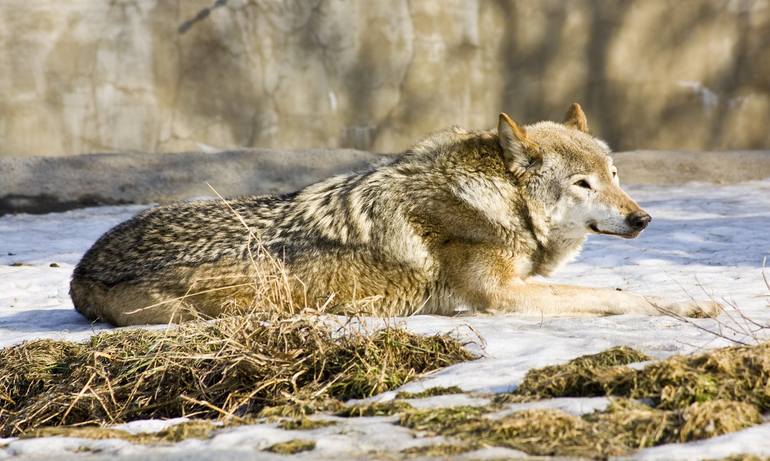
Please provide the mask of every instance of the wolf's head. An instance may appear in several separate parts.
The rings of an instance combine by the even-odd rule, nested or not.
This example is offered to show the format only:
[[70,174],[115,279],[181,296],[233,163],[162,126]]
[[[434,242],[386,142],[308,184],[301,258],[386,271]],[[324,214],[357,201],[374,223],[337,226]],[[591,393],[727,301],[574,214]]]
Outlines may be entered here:
[[620,188],[617,171],[609,155],[609,149],[604,142],[588,134],[587,120],[580,106],[576,103],[570,106],[563,123],[542,122],[524,127],[517,124],[505,113],[500,114],[498,132],[506,168],[514,175],[518,177],[527,201],[534,206],[540,205],[549,229],[558,231],[564,237],[579,238],[590,232],[634,238],[650,223],[651,217]]

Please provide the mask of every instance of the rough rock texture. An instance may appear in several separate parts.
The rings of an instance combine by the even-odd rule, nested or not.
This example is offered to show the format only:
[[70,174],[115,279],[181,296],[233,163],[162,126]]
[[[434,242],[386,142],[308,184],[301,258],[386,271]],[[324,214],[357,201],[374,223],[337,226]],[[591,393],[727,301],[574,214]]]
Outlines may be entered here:
[[770,147],[770,6],[766,0],[382,0],[65,0],[2,0],[0,12],[0,155],[57,155],[116,150],[163,152],[244,146],[295,148],[324,146],[398,152],[427,132],[454,124],[477,128],[494,126],[498,110],[505,110],[521,121],[560,117],[570,101],[583,102],[593,129],[616,148],[735,149]]

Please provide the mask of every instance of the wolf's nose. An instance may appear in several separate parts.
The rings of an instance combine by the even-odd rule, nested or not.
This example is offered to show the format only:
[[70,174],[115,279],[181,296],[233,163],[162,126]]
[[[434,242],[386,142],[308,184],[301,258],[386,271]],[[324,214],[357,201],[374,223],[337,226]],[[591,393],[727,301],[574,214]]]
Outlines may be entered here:
[[641,230],[647,227],[647,226],[651,221],[652,219],[650,215],[643,211],[637,211],[628,215],[626,219],[628,225],[635,230]]

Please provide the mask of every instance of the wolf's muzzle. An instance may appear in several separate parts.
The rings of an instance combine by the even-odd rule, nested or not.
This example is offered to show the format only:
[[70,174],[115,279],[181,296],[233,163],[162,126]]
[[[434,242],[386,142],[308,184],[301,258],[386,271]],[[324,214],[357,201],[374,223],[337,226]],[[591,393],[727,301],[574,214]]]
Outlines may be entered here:
[[649,223],[651,222],[652,218],[650,215],[645,212],[640,210],[630,214],[626,217],[626,221],[629,226],[636,231],[640,231],[646,228]]

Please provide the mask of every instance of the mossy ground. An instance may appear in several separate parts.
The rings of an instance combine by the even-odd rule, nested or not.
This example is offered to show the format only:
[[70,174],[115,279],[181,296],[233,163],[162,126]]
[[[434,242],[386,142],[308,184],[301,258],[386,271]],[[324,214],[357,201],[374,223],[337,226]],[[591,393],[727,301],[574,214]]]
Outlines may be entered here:
[[463,391],[460,387],[456,386],[452,386],[448,387],[431,387],[419,392],[398,392],[395,398],[406,399],[414,399],[423,398],[442,395],[459,394],[463,393]]
[[754,406],[745,403],[719,400],[694,404],[682,410],[659,410],[633,400],[616,399],[607,410],[577,417],[556,409],[534,409],[519,411],[500,418],[491,418],[493,407],[457,407],[407,410],[399,414],[399,424],[418,431],[463,440],[467,445],[455,443],[453,450],[463,445],[470,449],[479,446],[500,446],[521,450],[533,455],[548,455],[594,457],[626,455],[637,449],[668,443],[698,440],[742,429],[760,423],[762,418]]
[[[615,347],[599,353],[579,357],[562,365],[549,366],[529,371],[526,375],[516,394],[522,396],[541,398],[569,396],[595,396],[611,394],[615,386],[623,386],[629,384],[621,378],[627,376],[627,368],[617,368],[632,363],[650,360],[649,356],[627,347]],[[616,376],[620,377],[614,380]]]
[[741,454],[737,454],[739,455],[734,455],[719,459],[720,460],[706,460],[709,461],[770,461],[770,457],[766,457],[753,455]]
[[476,450],[483,447],[481,444],[470,442],[466,443],[453,443],[428,445],[412,447],[402,450],[400,453],[409,457],[426,457],[444,459],[447,457],[461,454]]
[[266,451],[286,455],[294,454],[315,449],[316,442],[311,440],[293,439],[288,441],[277,443],[264,450]]
[[388,416],[399,413],[405,410],[413,408],[408,403],[397,400],[392,400],[392,401],[368,403],[352,405],[344,407],[336,413],[336,416],[347,417],[360,417],[383,416]]
[[312,419],[305,417],[300,418],[282,420],[278,425],[281,429],[288,430],[312,430],[325,427],[333,426],[337,424],[337,422],[332,420]]
[[100,440],[104,439],[120,439],[143,444],[154,444],[173,443],[188,439],[207,439],[217,430],[224,427],[207,420],[194,420],[188,422],[172,425],[167,428],[157,432],[135,434],[122,430],[95,426],[75,427],[70,426],[46,427],[28,431],[21,435],[21,438],[49,437],[58,436]]
[[[140,443],[166,443],[191,437],[204,439],[220,427],[204,420],[173,426],[163,433],[135,435],[97,427],[40,427],[39,421],[72,424],[110,423],[128,420],[140,415],[198,415],[236,423],[253,422],[248,415],[280,419],[279,427],[289,430],[315,429],[331,423],[303,417],[317,409],[345,417],[397,415],[397,423],[416,432],[447,437],[447,443],[403,450],[401,456],[450,456],[488,446],[508,447],[536,455],[602,457],[627,455],[638,449],[668,443],[701,440],[759,424],[770,407],[770,352],[769,344],[726,348],[653,362],[640,369],[626,366],[651,358],[630,348],[617,348],[529,372],[516,392],[497,396],[490,405],[416,409],[404,400],[455,392],[459,389],[432,388],[420,393],[399,393],[393,401],[344,406],[343,398],[365,397],[390,389],[423,372],[472,357],[459,344],[446,337],[420,337],[393,328],[371,335],[336,336],[319,324],[309,320],[278,319],[238,325],[238,331],[247,331],[246,338],[230,331],[226,319],[177,333],[136,330],[98,335],[86,344],[38,341],[0,351],[0,411],[4,412],[4,431],[32,436],[63,435],[93,438],[122,438]],[[532,409],[501,414],[508,404],[559,397],[588,397],[609,395],[612,404],[605,410],[579,416],[553,409]],[[275,453],[291,453],[314,449],[311,441],[295,440],[269,448]],[[232,350],[221,343],[236,337],[238,347]],[[277,333],[282,340],[259,339]],[[137,410],[137,398],[146,409]],[[193,346],[179,346],[185,339]],[[388,356],[387,366],[378,358]]]
[[623,365],[648,358],[642,354],[626,349],[619,355],[620,359],[608,361],[602,354],[578,358],[563,365],[529,371],[516,394],[539,398],[554,397],[579,397],[608,395],[650,400],[656,408],[669,409],[683,409],[695,403],[717,400],[729,400],[753,404],[761,413],[770,410],[770,342],[752,346],[729,347],[689,356],[675,356],[663,361],[655,362],[639,370],[632,369]]
[[[596,354],[580,357],[564,364],[529,371],[516,393],[498,396],[488,407],[460,407],[405,410],[399,414],[399,424],[413,429],[466,441],[467,447],[479,444],[513,448],[535,455],[602,457],[627,454],[636,449],[668,443],[699,440],[747,428],[762,421],[761,413],[768,411],[770,384],[770,348],[767,343],[760,345],[720,349],[692,356],[679,356],[651,364],[639,370],[625,366],[631,363],[651,360],[648,356],[629,348],[615,348]],[[606,410],[578,416],[551,409],[529,409],[497,418],[491,416],[506,404],[558,397],[583,397],[587,396],[612,396],[612,402]]]
[[[651,360],[648,356],[628,348],[615,348],[596,354],[580,357],[565,364],[529,371],[517,393],[498,395],[490,405],[418,409],[406,407],[396,410],[401,425],[423,433],[448,437],[453,442],[427,447],[417,447],[401,452],[411,456],[448,456],[486,446],[502,446],[523,451],[532,455],[594,457],[623,456],[641,448],[669,443],[699,440],[743,429],[761,423],[768,390],[768,345],[720,349],[692,356],[673,357],[638,370],[625,366],[631,363]],[[499,416],[507,404],[559,397],[580,397],[585,396],[611,396],[611,404],[606,410],[578,416],[554,409],[529,409]]]
[[33,341],[0,350],[0,435],[12,436],[47,426],[78,425],[106,425],[147,418],[197,417],[237,420],[249,415],[268,415],[295,416],[340,406],[343,400],[368,397],[400,386],[422,373],[474,358],[459,342],[448,336],[420,336],[394,326],[369,333],[354,330],[341,335],[316,316],[279,317],[274,314],[226,317],[214,322],[192,322],[162,331],[130,329],[98,334],[85,343],[45,340]]

